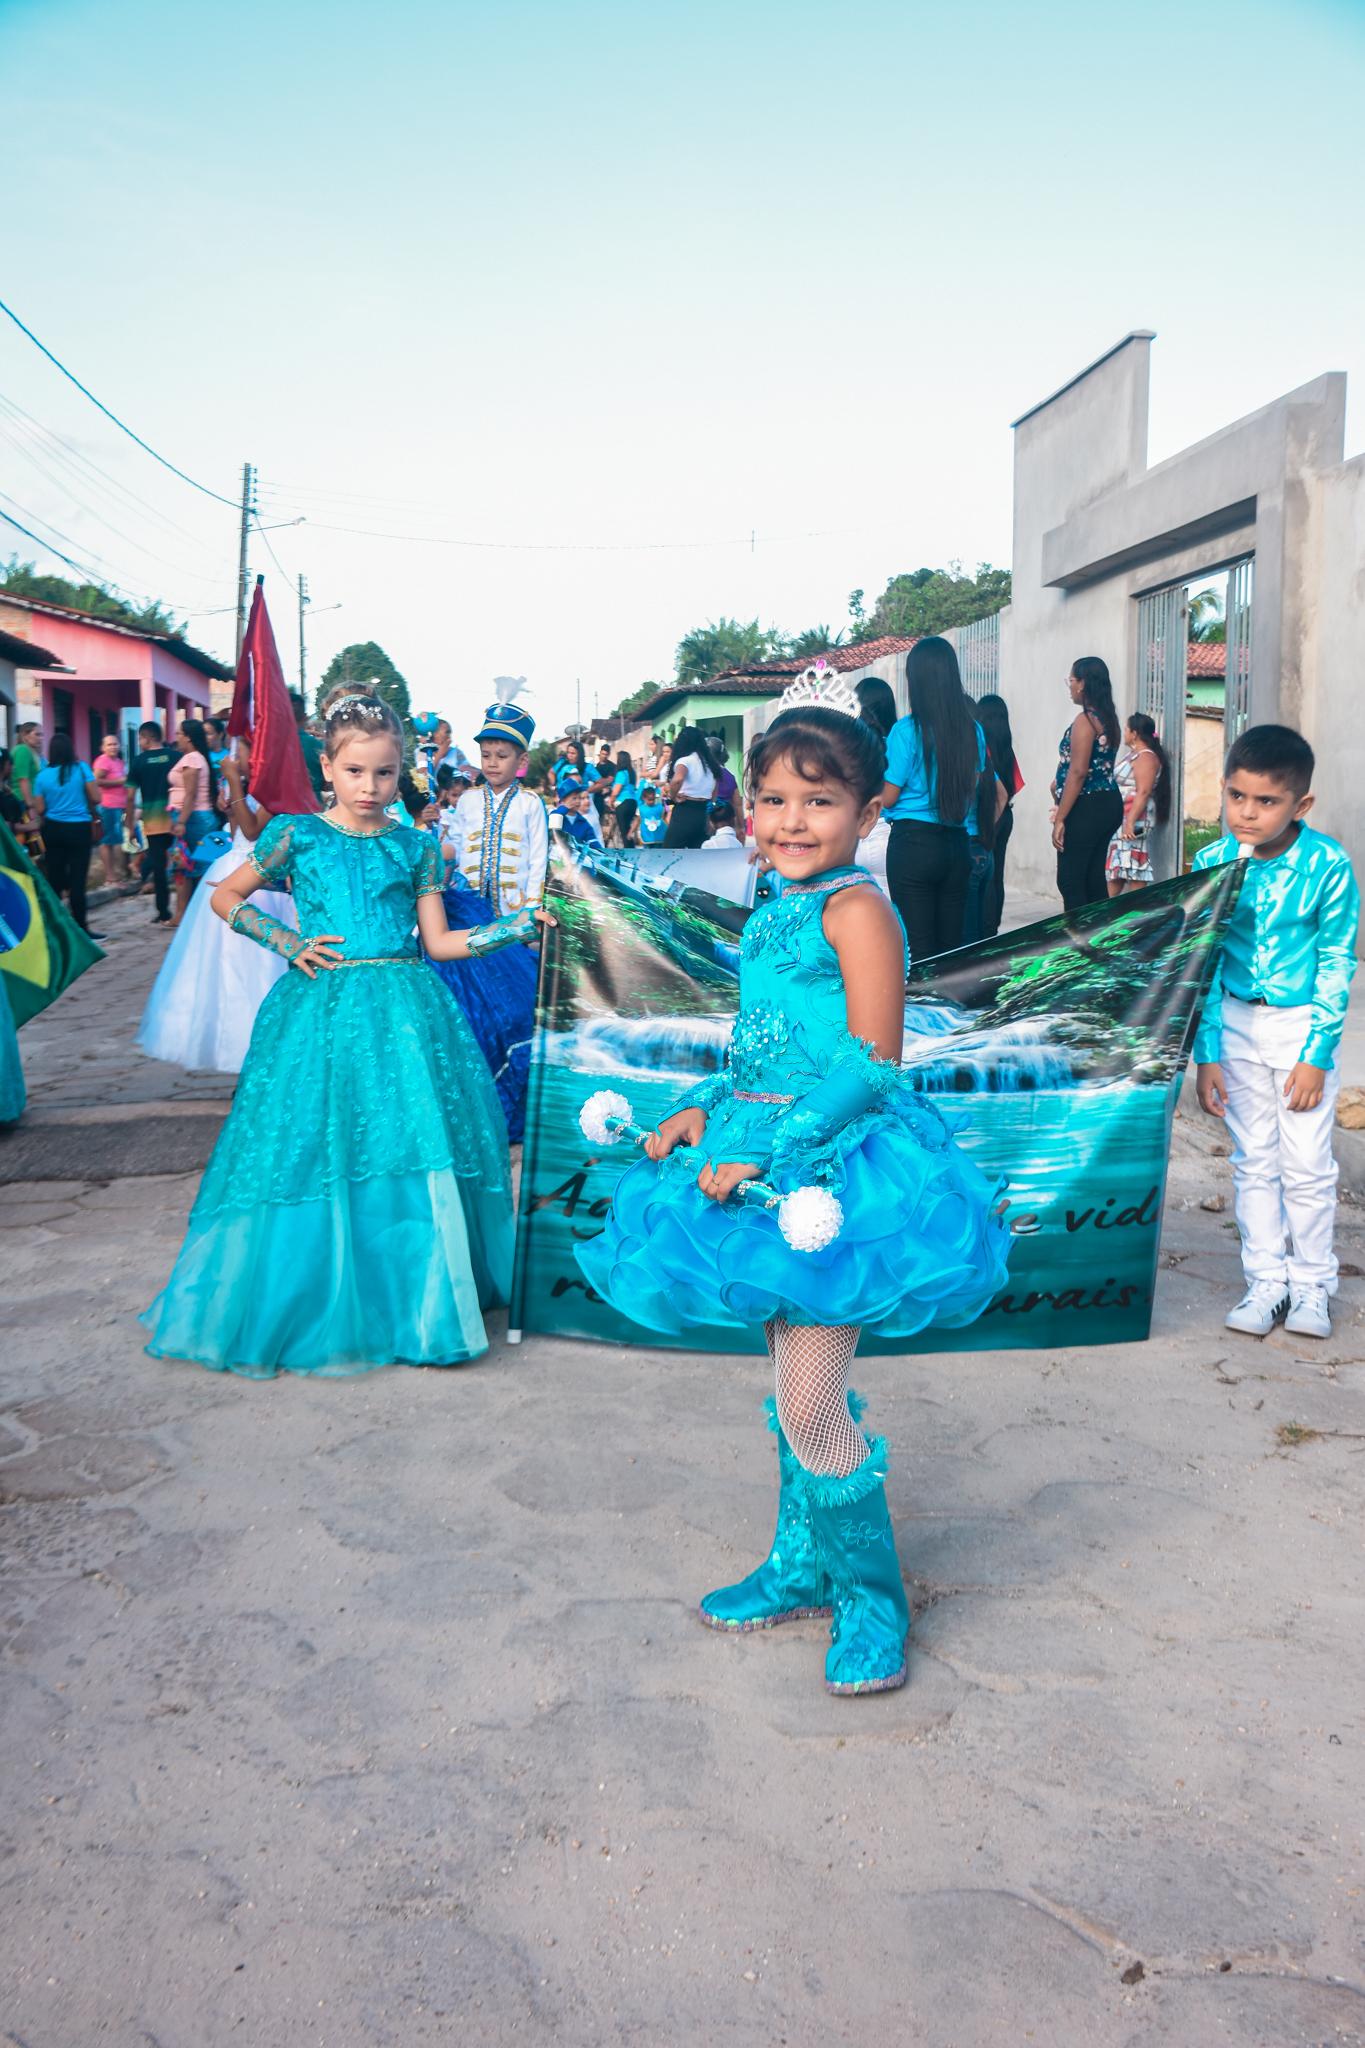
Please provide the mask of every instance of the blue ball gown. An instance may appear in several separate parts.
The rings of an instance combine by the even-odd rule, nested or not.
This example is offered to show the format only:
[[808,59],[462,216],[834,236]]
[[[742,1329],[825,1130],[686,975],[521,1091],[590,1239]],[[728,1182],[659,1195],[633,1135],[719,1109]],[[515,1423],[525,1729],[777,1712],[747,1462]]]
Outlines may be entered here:
[[[428,963],[456,998],[485,1057],[504,1113],[509,1143],[522,1143],[533,1034],[538,970],[536,954],[518,945],[471,960]],[[496,916],[486,897],[458,881],[444,890],[445,907],[452,930],[469,929],[489,922]]]
[[[949,1122],[903,1070],[875,1061],[849,1031],[843,975],[821,923],[826,902],[842,888],[876,885],[862,868],[841,868],[804,883],[786,882],[779,898],[754,913],[744,928],[740,960],[740,1002],[725,1072],[704,1082],[684,1099],[707,1110],[702,1146],[677,1149],[658,1165],[642,1158],[621,1175],[604,1230],[575,1253],[595,1291],[638,1324],[675,1335],[689,1327],[755,1325],[777,1316],[799,1326],[861,1325],[885,1338],[910,1337],[930,1326],[965,1326],[982,1313],[1005,1279],[1007,1238],[996,1212],[999,1190],[955,1144]],[[779,1164],[768,1175],[783,1191],[814,1184],[835,1193],[845,1213],[841,1233],[819,1253],[790,1248],[770,1210],[714,1202],[699,1192],[696,1178],[707,1161],[770,1161],[776,1145]],[[873,1105],[832,1131],[783,1143],[783,1122],[800,1131],[799,1105],[837,1070],[851,1075]]]
[[[262,1378],[280,1371],[339,1375],[393,1362],[443,1366],[478,1356],[488,1347],[481,1310],[508,1299],[513,1253],[513,1214],[505,1126],[487,1067],[455,1000],[429,970],[413,934],[419,894],[440,893],[439,852],[431,837],[401,825],[363,836],[316,815],[273,818],[248,857],[272,888],[292,882],[301,933],[342,935],[346,965],[312,978],[290,971],[262,1002],[230,1114],[207,1168],[171,1278],[145,1315],[151,1353]],[[265,934],[278,941],[281,927],[266,919]]]

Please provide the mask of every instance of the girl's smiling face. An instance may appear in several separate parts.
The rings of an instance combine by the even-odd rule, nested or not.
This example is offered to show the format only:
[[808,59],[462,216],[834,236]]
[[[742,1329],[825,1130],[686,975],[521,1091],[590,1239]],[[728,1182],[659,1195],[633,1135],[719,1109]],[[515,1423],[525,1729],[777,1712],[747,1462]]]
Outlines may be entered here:
[[358,830],[376,830],[396,793],[401,766],[399,746],[391,734],[383,730],[369,735],[350,728],[343,733],[334,756],[322,756],[323,775],[334,791],[338,817]]
[[879,797],[863,804],[849,784],[829,779],[811,780],[799,774],[789,758],[779,754],[766,765],[752,801],[755,847],[786,880],[803,880],[853,862],[858,843],[872,829],[880,813]]

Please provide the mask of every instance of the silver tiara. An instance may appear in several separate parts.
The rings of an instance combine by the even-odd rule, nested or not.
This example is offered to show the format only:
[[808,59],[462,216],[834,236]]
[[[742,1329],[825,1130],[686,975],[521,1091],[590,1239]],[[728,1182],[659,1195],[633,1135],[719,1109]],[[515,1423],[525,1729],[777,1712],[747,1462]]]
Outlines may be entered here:
[[388,708],[382,700],[370,694],[355,693],[341,697],[329,706],[327,717],[334,718],[353,709],[363,709],[367,717],[372,716],[383,717]]
[[806,706],[827,708],[856,718],[860,712],[855,690],[842,679],[834,668],[822,658],[801,672],[779,698],[778,714]]

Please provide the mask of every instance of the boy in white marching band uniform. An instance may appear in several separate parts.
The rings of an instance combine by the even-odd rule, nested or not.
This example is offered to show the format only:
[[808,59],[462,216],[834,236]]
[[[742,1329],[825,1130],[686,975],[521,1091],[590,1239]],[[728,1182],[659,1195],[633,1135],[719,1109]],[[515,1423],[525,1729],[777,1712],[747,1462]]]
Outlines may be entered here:
[[441,830],[443,848],[467,886],[487,899],[494,915],[542,902],[548,859],[548,832],[543,799],[518,779],[534,732],[534,720],[517,705],[497,703],[489,707],[476,738],[485,785],[467,790],[452,809],[444,812]]

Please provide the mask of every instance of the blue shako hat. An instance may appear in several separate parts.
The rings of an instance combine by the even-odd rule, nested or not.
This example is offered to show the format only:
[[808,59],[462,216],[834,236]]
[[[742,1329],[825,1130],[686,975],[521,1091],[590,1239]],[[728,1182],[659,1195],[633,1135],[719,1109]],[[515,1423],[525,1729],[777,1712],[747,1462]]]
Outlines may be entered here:
[[487,740],[507,740],[523,749],[530,749],[535,727],[533,719],[529,713],[515,704],[495,703],[486,710],[482,727],[475,736],[475,743]]

